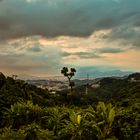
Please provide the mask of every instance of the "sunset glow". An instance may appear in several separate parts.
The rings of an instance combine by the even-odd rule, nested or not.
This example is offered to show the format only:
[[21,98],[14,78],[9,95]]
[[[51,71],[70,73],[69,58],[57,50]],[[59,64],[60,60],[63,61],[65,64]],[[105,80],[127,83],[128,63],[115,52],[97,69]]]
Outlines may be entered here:
[[0,3],[0,71],[9,74],[15,73],[20,74],[26,74],[38,76],[47,76],[60,75],[60,71],[61,67],[66,66],[79,68],[82,67],[97,67],[109,69],[112,68],[127,71],[139,71],[140,69],[139,61],[140,55],[140,16],[140,0],[107,0],[109,1],[101,0],[68,0],[70,1],[62,0],[1,0]]

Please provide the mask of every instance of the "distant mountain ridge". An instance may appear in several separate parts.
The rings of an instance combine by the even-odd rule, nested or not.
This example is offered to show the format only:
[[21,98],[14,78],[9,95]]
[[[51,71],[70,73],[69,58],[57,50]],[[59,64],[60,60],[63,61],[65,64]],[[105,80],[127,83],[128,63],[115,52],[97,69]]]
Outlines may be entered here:
[[[87,70],[87,71],[83,69],[84,70],[79,70],[81,69],[77,70],[77,72],[75,76],[75,79],[85,79],[87,78],[87,74],[89,74],[89,78],[93,78],[108,77],[113,76],[120,77],[128,75],[133,73],[135,72],[130,71],[114,70],[105,70],[91,69]],[[60,75],[52,76],[48,76],[44,77],[46,76],[43,77],[35,76],[24,74],[19,74],[18,77],[19,79],[24,80],[58,80],[58,81],[62,80],[66,80],[66,78],[65,77]]]
[[[133,73],[135,73],[131,71],[127,71],[115,70],[106,70],[100,71],[102,70],[96,70],[92,69],[94,70],[90,70],[85,73],[89,74],[89,77],[92,78],[108,77],[113,76],[120,77],[128,75]],[[83,73],[78,73],[76,77],[81,78],[83,78]]]

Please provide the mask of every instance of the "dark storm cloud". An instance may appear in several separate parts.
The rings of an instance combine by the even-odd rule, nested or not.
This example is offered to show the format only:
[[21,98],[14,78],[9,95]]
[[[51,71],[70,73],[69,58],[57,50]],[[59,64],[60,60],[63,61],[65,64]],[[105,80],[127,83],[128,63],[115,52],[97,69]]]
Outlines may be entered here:
[[10,20],[5,17],[0,17],[0,30],[3,31],[10,30],[11,23]]
[[140,28],[136,27],[130,27],[129,25],[127,26],[121,26],[114,29],[112,31],[109,36],[110,36],[109,39],[109,40],[113,41],[116,40],[120,40],[120,43],[127,47],[128,45],[132,45],[134,50],[134,48],[136,49],[140,49],[140,38],[139,40],[140,36]]
[[73,56],[77,56],[82,59],[89,59],[96,58],[94,59],[99,58],[103,58],[103,57],[93,52],[78,52],[74,53],[62,52],[61,55],[63,57]]
[[116,48],[104,47],[106,48],[97,49],[96,52],[100,54],[111,53],[113,54],[118,53],[124,52],[124,50],[120,48]]
[[80,58],[87,59],[98,58],[102,58],[102,56],[98,55],[93,52],[78,52],[73,54],[77,56]]
[[140,27],[140,19],[138,22],[137,20],[134,24],[134,26],[139,27]]
[[121,53],[125,51],[126,50],[120,49],[122,48],[118,48],[104,47],[106,48],[102,48],[94,50],[90,52],[77,52],[73,53],[63,52],[60,54],[62,57],[75,56],[77,56],[82,59],[90,59],[95,58],[96,59],[103,58],[105,57],[101,55],[104,54],[109,53],[114,54]]
[[109,1],[103,0],[72,0],[68,1],[64,0],[34,0],[30,1],[22,0],[6,0],[0,3],[0,39],[18,38],[21,37],[35,35],[40,35],[44,36],[53,37],[64,35],[85,37],[91,35],[95,31],[103,29],[113,29],[123,25],[129,24],[130,27],[139,25],[140,13],[139,7],[140,3],[140,0],[107,0]]
[[99,58],[103,58],[103,57],[99,55],[94,52],[77,52],[73,53],[63,52],[60,54],[62,57],[75,56],[76,56],[80,58],[81,59],[89,59],[96,58],[94,59]]

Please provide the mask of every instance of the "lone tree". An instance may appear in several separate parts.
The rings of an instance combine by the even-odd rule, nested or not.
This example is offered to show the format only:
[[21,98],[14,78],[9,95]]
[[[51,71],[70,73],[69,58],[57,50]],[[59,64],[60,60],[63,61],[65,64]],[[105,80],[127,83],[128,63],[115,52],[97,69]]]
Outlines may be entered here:
[[0,72],[0,90],[6,81],[6,78],[2,72]]
[[74,68],[70,68],[70,73],[67,67],[63,67],[63,70],[62,68],[61,72],[64,76],[68,78],[69,86],[71,88],[71,92],[72,90],[75,85],[74,81],[71,81],[71,79],[74,75],[75,76],[76,69]]

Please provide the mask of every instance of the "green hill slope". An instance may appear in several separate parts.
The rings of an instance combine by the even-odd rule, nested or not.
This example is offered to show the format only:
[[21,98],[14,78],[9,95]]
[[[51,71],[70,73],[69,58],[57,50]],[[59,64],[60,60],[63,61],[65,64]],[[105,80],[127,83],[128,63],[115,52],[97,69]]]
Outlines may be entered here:
[[[51,94],[47,91],[28,84],[23,81],[19,80],[15,80],[10,77],[6,77],[0,72],[0,140],[67,140],[111,140],[136,140],[140,139],[140,96],[140,83],[139,78],[140,74],[138,73],[130,75],[124,78],[103,78],[99,80],[95,83],[88,85],[88,94],[85,95],[85,86],[78,87],[72,91],[65,91],[59,92],[55,94]],[[97,84],[100,86],[95,86]]]

